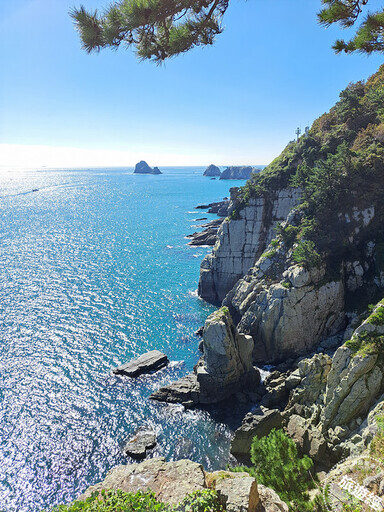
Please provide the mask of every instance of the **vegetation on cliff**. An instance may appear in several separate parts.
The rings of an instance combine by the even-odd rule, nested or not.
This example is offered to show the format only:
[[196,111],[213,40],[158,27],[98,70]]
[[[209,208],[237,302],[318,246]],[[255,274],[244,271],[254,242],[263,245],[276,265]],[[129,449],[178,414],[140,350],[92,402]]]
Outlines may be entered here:
[[[384,64],[369,80],[350,84],[340,95],[340,99],[334,107],[315,121],[308,134],[301,137],[298,142],[291,142],[278,157],[262,172],[253,176],[241,190],[237,207],[231,215],[235,218],[251,197],[268,196],[268,192],[289,186],[301,188],[302,200],[299,207],[300,221],[294,225],[279,226],[278,233],[288,247],[297,244],[295,262],[302,263],[316,256],[316,252],[325,255],[332,252],[332,268],[338,268],[346,253],[350,255],[352,245],[356,247],[363,240],[353,232],[357,224],[357,218],[366,208],[374,208],[374,218],[364,236],[373,236],[373,240],[380,249],[384,240],[384,204],[382,200],[384,189]],[[351,244],[351,232],[355,238]]]
[[258,483],[262,484],[275,490],[282,499],[289,505],[290,511],[304,512],[316,510],[317,504],[311,502],[308,492],[316,486],[314,479],[310,472],[314,465],[312,460],[306,455],[299,457],[298,450],[295,442],[286,435],[283,430],[272,429],[268,435],[260,438],[254,437],[251,448],[251,452],[250,457],[254,467],[240,466],[231,469],[234,471],[245,471],[257,479]]

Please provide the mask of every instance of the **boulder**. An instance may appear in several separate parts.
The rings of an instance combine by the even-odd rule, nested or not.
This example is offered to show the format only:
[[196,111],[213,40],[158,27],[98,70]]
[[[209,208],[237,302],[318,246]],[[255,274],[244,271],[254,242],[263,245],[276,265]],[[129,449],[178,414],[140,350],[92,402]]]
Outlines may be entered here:
[[254,436],[261,437],[268,435],[273,428],[281,428],[283,420],[281,413],[278,409],[268,409],[260,405],[256,411],[247,414],[243,420],[242,424],[235,432],[234,438],[231,443],[231,453],[239,459],[248,461],[252,442]]
[[289,420],[287,427],[287,433],[296,443],[300,448],[302,452],[307,454],[316,461],[323,464],[329,462],[329,456],[327,450],[328,446],[326,440],[320,431],[311,425],[310,420],[307,420],[297,415],[292,415]]
[[191,407],[199,403],[199,393],[200,387],[195,373],[192,373],[167,386],[162,387],[150,395],[150,398],[159,401],[171,403],[179,403],[187,407]]
[[89,497],[95,492],[100,492],[104,489],[109,490],[119,490],[135,493],[140,490],[143,491],[150,489],[154,492],[158,500],[173,505],[179,503],[189,493],[206,488],[204,471],[201,465],[189,460],[181,460],[173,462],[166,462],[163,457],[155,458],[136,464],[124,465],[118,466],[109,471],[104,481],[88,488],[78,499],[83,500]]
[[203,176],[213,177],[217,177],[221,176],[221,172],[219,168],[216,166],[212,164],[210,165],[209,165],[205,171],[204,170]]
[[221,478],[216,479],[215,489],[218,493],[221,501],[227,512],[256,512],[259,501],[259,497],[258,488],[256,480],[247,473],[233,473],[221,471],[220,473]]
[[147,373],[158,370],[166,366],[169,361],[167,356],[161,352],[157,350],[152,350],[131,361],[120,366],[114,369],[113,373],[131,377],[136,377],[142,374]]
[[256,512],[289,512],[289,508],[287,504],[280,499],[278,495],[275,491],[260,484],[258,485],[259,499],[259,503],[256,509]]
[[135,436],[126,443],[124,447],[124,452],[131,457],[140,459],[146,457],[147,450],[156,447],[156,436],[154,432],[149,430],[141,429],[136,432]]

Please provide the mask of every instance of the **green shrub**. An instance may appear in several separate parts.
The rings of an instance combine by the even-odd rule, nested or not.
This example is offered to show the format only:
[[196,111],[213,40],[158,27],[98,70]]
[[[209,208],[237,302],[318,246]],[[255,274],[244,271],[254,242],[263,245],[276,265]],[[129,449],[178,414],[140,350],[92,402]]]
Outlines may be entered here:
[[221,504],[218,496],[216,492],[212,490],[200,490],[192,493],[185,497],[183,501],[173,509],[177,512],[220,512],[224,510]]
[[305,266],[308,268],[317,267],[321,264],[321,257],[315,250],[315,245],[313,241],[309,240],[300,240],[294,249],[292,255],[293,260],[298,264]]
[[100,494],[96,492],[90,497],[83,501],[76,501],[69,505],[60,505],[54,508],[52,512],[111,512],[154,512],[169,511],[168,506],[157,501],[153,492],[145,492],[139,491],[136,493],[127,493],[120,490],[114,491],[107,491],[103,490]]
[[231,469],[234,471],[246,471],[256,478],[259,483],[271,488],[275,490],[280,497],[288,504],[291,511],[298,512],[303,512],[316,510],[316,505],[310,501],[308,490],[313,489],[316,485],[309,471],[313,468],[313,461],[306,455],[300,458],[294,441],[287,436],[283,430],[272,429],[269,435],[261,438],[255,437],[252,442],[250,458],[254,465],[250,468],[243,466]]
[[90,497],[83,501],[76,501],[69,505],[60,505],[52,510],[52,512],[222,512],[223,510],[216,492],[212,490],[207,490],[197,491],[186,496],[182,502],[175,506],[168,505],[157,501],[154,493],[150,491],[145,492],[129,493],[120,490],[114,491],[107,491],[103,490],[100,494],[96,492]]

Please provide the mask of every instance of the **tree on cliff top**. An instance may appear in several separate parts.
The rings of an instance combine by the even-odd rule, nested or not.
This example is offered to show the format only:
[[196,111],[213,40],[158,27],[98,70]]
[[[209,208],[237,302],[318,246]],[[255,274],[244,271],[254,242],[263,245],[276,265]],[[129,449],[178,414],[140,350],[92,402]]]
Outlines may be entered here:
[[[159,63],[169,58],[187,51],[196,46],[212,45],[216,36],[223,31],[221,22],[230,0],[115,0],[103,13],[87,11],[84,6],[72,9],[71,14],[81,38],[83,47],[88,53],[108,47],[117,48],[123,43],[127,46],[134,46],[139,58],[153,60]],[[367,15],[350,41],[337,40],[333,47],[337,51],[371,53],[375,51],[384,52],[384,9]],[[321,0],[323,7],[318,15],[319,22],[327,27],[335,22],[345,28],[353,26],[362,13],[363,8],[369,0]]]

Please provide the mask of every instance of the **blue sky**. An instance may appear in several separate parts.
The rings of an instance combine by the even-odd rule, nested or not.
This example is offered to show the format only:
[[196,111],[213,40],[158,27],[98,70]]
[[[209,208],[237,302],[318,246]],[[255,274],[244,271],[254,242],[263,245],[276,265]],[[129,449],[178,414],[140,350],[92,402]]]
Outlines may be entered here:
[[[317,24],[316,15],[321,0],[233,0],[224,18],[225,30],[211,48],[198,48],[159,67],[149,62],[139,62],[131,50],[108,51],[89,56],[81,50],[79,40],[68,14],[69,8],[80,3],[73,0],[0,0],[0,165],[49,166],[134,165],[138,159],[146,159],[151,165],[266,164],[279,154],[299,126],[303,129],[337,101],[339,93],[349,82],[368,78],[383,61],[383,56],[335,55],[330,46],[336,37],[349,35],[336,28],[324,29]],[[82,0],[88,8],[101,8],[107,4],[107,0]],[[370,0],[372,8],[380,3]]]

